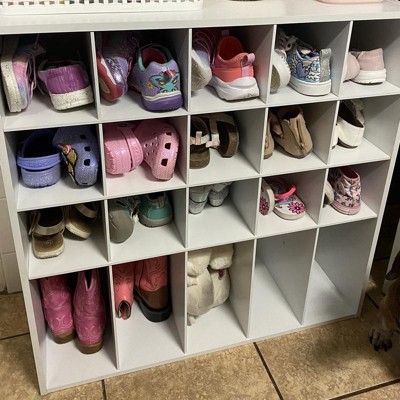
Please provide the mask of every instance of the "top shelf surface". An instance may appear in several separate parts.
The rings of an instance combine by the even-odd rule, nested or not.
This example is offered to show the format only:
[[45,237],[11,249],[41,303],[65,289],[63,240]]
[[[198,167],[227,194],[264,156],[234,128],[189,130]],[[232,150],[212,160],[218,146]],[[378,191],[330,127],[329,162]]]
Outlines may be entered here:
[[204,0],[203,9],[199,11],[126,13],[88,14],[32,15],[4,15],[0,13],[1,19],[0,34],[32,33],[83,31],[128,30],[154,29],[154,25],[159,29],[184,28],[215,26],[235,26],[273,24],[319,22],[379,19],[400,19],[400,2],[387,0],[382,3],[345,5],[320,3],[316,0],[268,0],[250,1],[214,0]]

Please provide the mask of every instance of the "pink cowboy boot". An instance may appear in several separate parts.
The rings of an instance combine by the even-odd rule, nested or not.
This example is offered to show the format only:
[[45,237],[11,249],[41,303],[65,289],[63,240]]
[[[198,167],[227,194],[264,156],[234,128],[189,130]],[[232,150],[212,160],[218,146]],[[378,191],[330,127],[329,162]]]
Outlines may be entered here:
[[42,304],[45,317],[53,336],[55,342],[59,344],[67,343],[74,338],[74,327],[72,315],[72,303],[71,294],[66,279],[66,275],[60,275],[39,279],[39,282],[42,294]]
[[133,299],[134,277],[134,263],[128,263],[112,266],[113,278],[114,296],[116,313],[118,318],[128,319],[131,314],[131,310]]
[[100,350],[103,343],[103,334],[106,321],[106,317],[104,301],[101,295],[100,278],[98,269],[90,270],[78,272],[78,279],[73,300],[74,308],[74,318],[78,339],[78,346],[81,352],[85,354],[91,354]]

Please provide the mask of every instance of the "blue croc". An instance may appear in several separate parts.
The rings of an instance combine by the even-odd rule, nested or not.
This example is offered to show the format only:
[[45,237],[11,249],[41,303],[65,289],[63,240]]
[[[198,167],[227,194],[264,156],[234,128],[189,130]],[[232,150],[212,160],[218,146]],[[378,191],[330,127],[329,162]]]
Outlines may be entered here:
[[21,169],[22,180],[27,187],[38,188],[54,185],[60,179],[61,173],[61,163],[62,159],[56,147],[53,146],[52,141],[56,131],[49,129],[40,129],[33,132],[24,142],[21,150],[17,155],[17,164]]
[[57,146],[60,150],[63,158],[68,167],[68,171],[75,184],[82,186],[89,186],[94,185],[97,181],[100,154],[97,139],[95,132],[94,127],[90,126],[76,126],[74,127],[67,127],[59,128],[53,140],[53,145]]

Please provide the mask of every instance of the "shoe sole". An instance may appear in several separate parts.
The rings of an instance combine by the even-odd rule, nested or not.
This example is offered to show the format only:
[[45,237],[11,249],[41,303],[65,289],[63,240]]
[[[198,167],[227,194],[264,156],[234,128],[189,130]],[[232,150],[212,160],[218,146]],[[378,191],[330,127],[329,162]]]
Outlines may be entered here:
[[354,78],[351,80],[353,81],[360,84],[377,84],[382,83],[386,81],[386,69],[382,69],[384,70],[374,71],[368,71],[360,70],[359,74]]
[[192,73],[191,83],[192,85],[191,90],[196,91],[201,89],[205,87],[210,81],[212,77],[212,73],[211,68],[206,68],[202,62],[200,58],[194,50],[192,50],[192,59],[191,57]]
[[54,342],[58,344],[64,344],[69,342],[74,339],[75,335],[75,332],[73,331],[64,335],[53,335]]
[[92,345],[85,345],[80,342],[80,340],[78,340],[77,343],[79,349],[81,353],[86,354],[93,354],[101,350],[101,349],[103,345],[103,340],[102,340],[99,342]]
[[361,204],[357,207],[348,207],[344,206],[339,203],[335,201],[333,201],[333,202],[331,205],[335,210],[343,214],[348,215],[353,215],[357,214],[360,210],[361,206]]
[[64,242],[63,244],[60,248],[50,251],[42,252],[35,250],[34,246],[33,248],[33,252],[36,258],[40,259],[44,259],[56,257],[63,253],[65,247]]
[[154,227],[159,227],[165,225],[167,225],[172,219],[172,215],[164,218],[155,220],[150,218],[146,216],[141,212],[139,212],[139,221],[144,225],[147,227],[153,228]]
[[274,51],[273,54],[272,77],[271,75],[271,87],[270,91],[275,92],[279,89],[283,87],[287,86],[290,80],[290,69],[287,63]]
[[290,80],[289,85],[293,88],[298,92],[305,95],[312,96],[320,96],[328,94],[331,92],[331,80],[324,82],[319,82],[315,83],[307,82],[301,80],[293,76],[291,76]]
[[54,94],[49,92],[50,97],[53,105],[56,110],[64,110],[74,108],[85,105],[90,104],[94,102],[93,93],[91,86],[86,87],[86,88],[72,92],[60,94]]
[[17,82],[13,69],[12,60],[18,45],[19,36],[10,36],[5,38],[3,48],[3,53],[0,60],[1,66],[2,79],[5,93],[8,105],[10,112],[18,112],[22,111],[22,101]]
[[142,103],[145,108],[150,111],[167,111],[179,109],[183,103],[182,95],[180,91],[176,91],[171,93],[161,93],[155,96],[146,96],[142,95]]
[[96,58],[99,79],[100,91],[103,98],[108,101],[112,102],[116,100],[124,94],[123,89],[119,86],[116,83],[108,68],[104,59],[98,52]]
[[218,96],[223,99],[230,101],[235,100],[239,100],[257,97],[259,96],[259,90],[256,79],[252,77],[239,78],[233,81],[228,83],[223,81],[217,77],[213,76],[209,83],[217,92]]
[[168,306],[164,308],[159,310],[155,310],[147,306],[147,305],[142,299],[136,290],[134,293],[134,298],[138,303],[141,310],[143,314],[149,321],[154,322],[161,322],[167,320],[170,316],[172,312],[172,308],[170,303]]

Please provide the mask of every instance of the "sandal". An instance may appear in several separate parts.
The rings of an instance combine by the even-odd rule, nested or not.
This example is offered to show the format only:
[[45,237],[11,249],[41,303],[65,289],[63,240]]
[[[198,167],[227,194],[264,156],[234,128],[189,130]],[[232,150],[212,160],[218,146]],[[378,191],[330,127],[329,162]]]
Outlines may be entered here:
[[65,227],[73,234],[86,240],[91,234],[92,230],[91,226],[97,217],[98,213],[98,205],[95,203],[87,203],[85,204],[78,204],[70,206],[66,206],[64,209],[65,221]]
[[190,169],[198,169],[206,167],[210,161],[210,134],[207,126],[201,118],[196,116],[191,116],[191,126],[190,149]]
[[64,248],[63,232],[65,228],[63,214],[61,207],[50,208],[31,212],[31,224],[28,235],[32,237],[32,247],[35,258],[44,259],[58,256],[63,252]]
[[261,190],[259,209],[259,212],[263,215],[267,215],[271,213],[274,209],[275,205],[275,200],[274,193],[271,187],[266,181],[265,179],[262,179]]
[[284,179],[277,177],[266,178],[266,182],[269,184],[273,191],[275,200],[274,212],[283,219],[289,220],[293,220],[298,219],[304,216],[306,212],[305,206],[299,198],[295,193],[297,187],[293,184],[288,184]]
[[228,158],[236,154],[239,144],[239,135],[234,118],[230,115],[223,113],[217,113],[213,114],[209,114],[201,116],[207,124],[211,133],[211,142],[208,147],[216,147],[221,155]]

